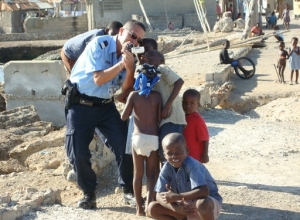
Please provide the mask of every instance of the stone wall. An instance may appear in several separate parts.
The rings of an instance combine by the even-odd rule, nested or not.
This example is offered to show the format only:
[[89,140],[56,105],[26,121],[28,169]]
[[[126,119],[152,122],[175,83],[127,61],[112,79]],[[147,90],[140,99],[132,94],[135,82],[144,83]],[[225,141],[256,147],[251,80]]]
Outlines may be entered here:
[[71,38],[83,32],[67,32],[47,33],[20,33],[4,34],[0,34],[0,42],[7,41],[28,41],[47,40],[63,40]]
[[56,33],[79,32],[83,32],[81,33],[88,31],[87,21],[87,17],[85,13],[84,15],[77,17],[49,17],[33,18],[29,18],[25,19],[24,24],[25,33]]

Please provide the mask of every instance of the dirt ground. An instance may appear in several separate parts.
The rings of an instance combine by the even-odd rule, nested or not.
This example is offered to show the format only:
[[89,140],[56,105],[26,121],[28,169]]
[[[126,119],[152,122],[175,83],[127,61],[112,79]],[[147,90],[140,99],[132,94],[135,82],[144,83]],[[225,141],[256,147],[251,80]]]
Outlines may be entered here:
[[[219,220],[300,220],[300,181],[299,168],[300,145],[299,128],[300,118],[298,112],[300,108],[300,85],[293,85],[276,83],[276,75],[273,65],[277,57],[277,44],[275,39],[270,38],[266,40],[267,47],[259,49],[253,49],[247,56],[255,61],[257,69],[255,76],[249,80],[242,80],[234,75],[231,79],[236,86],[229,98],[233,102],[247,102],[247,100],[265,98],[268,103],[242,115],[228,109],[210,109],[200,112],[207,123],[210,135],[209,155],[210,161],[206,165],[218,184],[220,193],[223,198],[223,206]],[[82,210],[76,208],[76,202],[83,196],[75,184],[68,182],[60,175],[50,170],[37,172],[26,172],[8,175],[0,175],[0,187],[2,192],[8,192],[15,200],[22,196],[22,192],[27,187],[34,187],[40,190],[50,188],[62,190],[62,205],[57,205],[45,207],[32,211],[25,216],[18,218],[24,220],[41,219],[70,219],[74,220],[95,219],[129,219],[147,219],[135,216],[135,208],[122,204],[122,195],[118,188],[115,163],[112,163],[103,173],[99,181],[97,193],[97,210]],[[197,78],[197,72],[206,71],[201,68],[203,60],[203,66],[207,65],[207,54],[195,54],[192,58],[187,56],[182,59],[171,59],[166,61],[185,79],[185,87],[195,87],[202,83]],[[289,46],[291,37],[299,34],[300,21],[292,21],[291,31],[286,34],[286,45]],[[284,75],[289,78],[289,68],[287,68]],[[212,59],[218,59],[218,57],[208,56]]]

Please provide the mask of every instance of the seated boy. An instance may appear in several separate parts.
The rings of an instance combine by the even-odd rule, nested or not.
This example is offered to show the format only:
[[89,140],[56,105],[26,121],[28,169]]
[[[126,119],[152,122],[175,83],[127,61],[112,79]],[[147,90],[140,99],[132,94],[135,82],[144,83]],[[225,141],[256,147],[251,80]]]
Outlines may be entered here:
[[264,32],[263,34],[262,30],[260,26],[260,23],[257,23],[256,26],[254,26],[251,30],[251,35],[252,37],[264,35]]
[[222,203],[222,198],[218,192],[218,188],[215,181],[205,166],[198,161],[187,155],[187,149],[184,137],[178,133],[169,133],[163,140],[163,150],[167,161],[161,169],[158,180],[155,187],[157,201],[151,202],[149,206],[149,212],[152,217],[156,219],[187,219],[191,216],[204,220],[217,219],[220,214]]
[[224,45],[223,43],[224,48],[220,51],[219,57],[220,61],[220,64],[232,64],[230,65],[234,68],[235,72],[237,72],[239,68],[242,71],[245,76],[249,76],[253,71],[252,70],[248,71],[241,66],[238,61],[233,59],[234,58],[230,58],[228,54],[228,50],[226,49],[230,48],[230,42],[229,40],[225,40]]

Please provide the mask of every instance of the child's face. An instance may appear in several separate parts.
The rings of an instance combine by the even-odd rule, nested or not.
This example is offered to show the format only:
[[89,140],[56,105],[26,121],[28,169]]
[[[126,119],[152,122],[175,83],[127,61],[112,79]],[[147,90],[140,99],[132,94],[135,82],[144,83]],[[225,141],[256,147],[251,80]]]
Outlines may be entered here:
[[285,44],[284,43],[280,43],[279,45],[279,49],[282,50],[284,50]]
[[143,62],[144,64],[144,59],[146,58],[144,58],[146,53],[153,50],[156,50],[154,49],[152,44],[148,42],[144,43],[143,41],[142,45],[144,48],[144,53],[142,54],[138,54],[138,57],[142,64]]
[[161,63],[161,58],[160,54],[156,51],[152,50],[153,51],[148,51],[142,58],[142,62],[145,63],[149,63],[147,64],[154,65],[156,67],[158,67]]
[[298,42],[298,40],[293,39],[292,42],[292,46],[297,46]]
[[230,42],[226,42],[224,45],[224,48],[228,49],[230,46]]
[[152,45],[151,43],[147,42],[145,43],[143,43],[144,48],[145,52],[145,55],[148,51],[155,50]]
[[182,105],[184,110],[186,114],[191,114],[198,111],[198,109],[200,105],[198,97],[186,95],[186,96],[183,97]]
[[176,168],[180,168],[186,157],[187,156],[187,152],[186,148],[183,143],[176,141],[178,142],[173,142],[168,145],[164,146],[163,145],[164,154],[166,159],[172,166]]

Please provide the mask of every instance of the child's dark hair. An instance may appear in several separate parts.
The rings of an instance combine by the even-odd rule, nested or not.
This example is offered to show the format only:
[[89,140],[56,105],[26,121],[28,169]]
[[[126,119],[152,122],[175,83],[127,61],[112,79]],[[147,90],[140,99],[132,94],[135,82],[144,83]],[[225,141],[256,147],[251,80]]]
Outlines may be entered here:
[[142,41],[142,45],[146,44],[146,43],[150,44],[153,48],[155,50],[157,50],[158,46],[157,41],[155,39],[149,38],[143,38]]
[[183,97],[187,96],[194,97],[196,97],[200,102],[200,94],[197,90],[193,89],[188,89],[183,93]]
[[230,43],[230,41],[226,39],[226,40],[223,41],[223,46],[224,46],[229,43]]
[[279,28],[280,27],[276,26],[275,25],[274,30],[279,30]]
[[293,41],[293,40],[298,42],[298,38],[296,37],[292,37],[291,41]]
[[113,21],[109,23],[107,27],[108,29],[112,29],[119,30],[122,26],[123,28],[123,24],[121,22],[117,21]]

